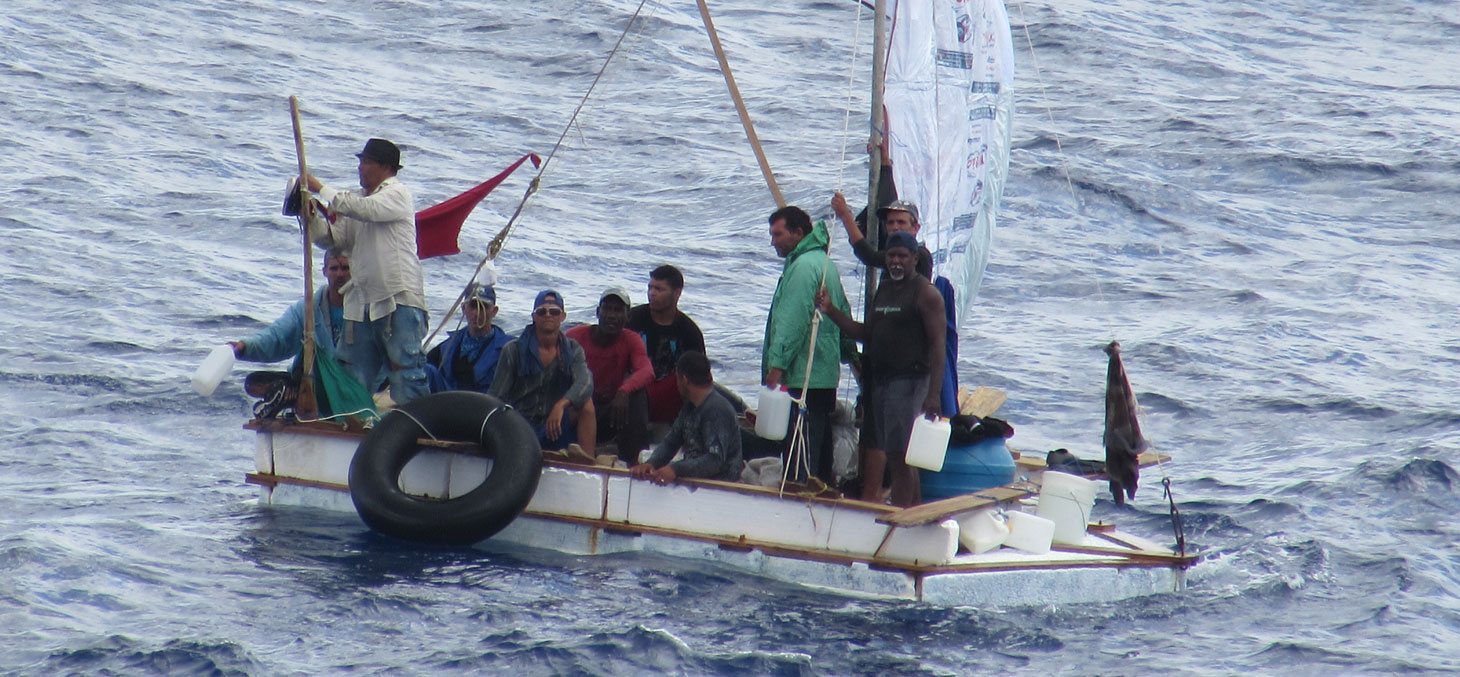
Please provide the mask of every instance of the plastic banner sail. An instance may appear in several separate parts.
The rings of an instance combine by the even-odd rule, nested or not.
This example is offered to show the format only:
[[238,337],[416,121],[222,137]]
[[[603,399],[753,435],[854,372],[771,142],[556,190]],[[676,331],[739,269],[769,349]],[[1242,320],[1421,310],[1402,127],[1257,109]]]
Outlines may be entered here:
[[896,0],[889,43],[884,94],[891,159],[900,198],[914,200],[920,207],[922,228],[920,235],[933,254],[936,272],[950,279],[956,294],[958,322],[961,326],[978,291],[990,251],[993,228],[1008,167],[1013,106],[1013,53],[1011,32],[1003,0]]

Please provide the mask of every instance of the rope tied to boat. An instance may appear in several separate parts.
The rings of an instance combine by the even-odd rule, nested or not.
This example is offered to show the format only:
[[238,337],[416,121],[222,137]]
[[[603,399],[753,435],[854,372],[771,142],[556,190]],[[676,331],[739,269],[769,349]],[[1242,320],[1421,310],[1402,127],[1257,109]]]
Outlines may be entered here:
[[486,429],[487,425],[494,415],[501,411],[513,409],[510,405],[504,403],[499,406],[492,409],[485,415],[479,428],[478,440],[481,447],[485,450]]
[[398,408],[394,410],[412,420],[428,437],[434,441],[440,441],[418,418],[402,408]]
[[1169,508],[1179,554],[1184,557],[1186,554],[1186,544],[1184,534],[1184,524],[1174,499],[1174,495],[1171,488],[1172,484],[1170,477],[1163,477],[1162,481],[1164,497],[1168,500]]
[[540,188],[541,178],[563,144],[568,133],[573,129],[580,114],[641,14],[647,0],[641,0],[580,101],[552,149],[542,162],[508,221],[490,242],[485,255],[449,310],[422,344],[423,348],[430,344],[460,308],[471,287],[475,283],[483,268],[497,257],[515,226],[529,199]]

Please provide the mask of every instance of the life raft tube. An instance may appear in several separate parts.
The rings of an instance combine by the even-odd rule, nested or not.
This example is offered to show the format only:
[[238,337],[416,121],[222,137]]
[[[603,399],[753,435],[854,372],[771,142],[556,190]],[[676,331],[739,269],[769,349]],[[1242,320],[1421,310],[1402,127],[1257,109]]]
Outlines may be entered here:
[[[388,414],[361,442],[352,460],[349,473],[349,490],[358,514],[369,527],[387,535],[406,540],[442,544],[469,544],[485,539],[503,529],[525,509],[538,487],[543,458],[534,429],[521,415],[492,396],[468,391],[451,391],[421,397]],[[416,440],[431,436],[440,440],[475,442],[494,461],[483,483],[464,495],[443,500],[411,495],[400,489],[400,474],[409,461],[421,450]]]

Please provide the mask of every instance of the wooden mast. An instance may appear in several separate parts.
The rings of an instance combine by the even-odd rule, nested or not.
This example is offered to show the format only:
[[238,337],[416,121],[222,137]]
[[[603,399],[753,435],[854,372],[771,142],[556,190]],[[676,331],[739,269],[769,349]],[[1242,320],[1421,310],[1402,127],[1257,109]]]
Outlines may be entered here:
[[289,100],[299,172],[299,190],[304,194],[299,215],[302,233],[305,292],[301,364],[302,370],[295,410],[297,417],[301,419],[316,419],[319,413],[314,385],[315,347],[315,321],[312,254],[312,246],[309,230],[309,220],[312,213],[312,200],[308,195],[307,170],[297,97],[292,95]]
[[[873,66],[871,93],[871,115],[869,183],[866,213],[866,237],[875,248],[879,243],[880,220],[877,214],[880,172],[883,161],[882,152],[886,120],[883,105],[883,95],[887,46],[886,17],[886,0],[876,0],[874,11],[874,31]],[[870,317],[879,277],[876,269],[868,265],[865,270],[865,296],[864,319]]]

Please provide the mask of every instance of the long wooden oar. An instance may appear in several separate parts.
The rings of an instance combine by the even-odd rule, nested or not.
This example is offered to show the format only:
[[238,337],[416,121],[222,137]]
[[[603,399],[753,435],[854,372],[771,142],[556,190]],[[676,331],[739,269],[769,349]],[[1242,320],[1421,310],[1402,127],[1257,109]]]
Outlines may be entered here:
[[[302,343],[302,372],[295,409],[297,417],[301,419],[312,419],[318,417],[318,406],[314,387],[315,325],[314,293],[312,271],[312,244],[308,226],[313,207],[312,200],[307,197],[302,201],[299,218],[302,233],[305,292],[304,321]],[[297,96],[291,95],[289,99],[299,172],[298,190],[306,192],[308,176]]]

